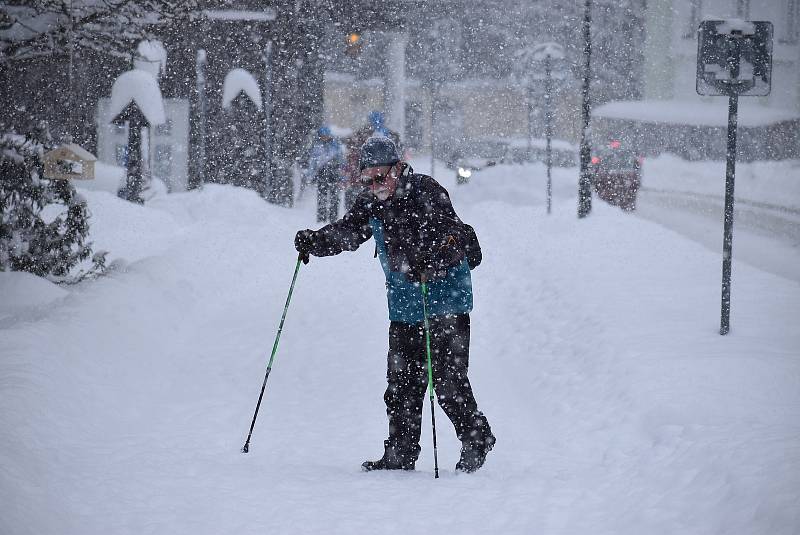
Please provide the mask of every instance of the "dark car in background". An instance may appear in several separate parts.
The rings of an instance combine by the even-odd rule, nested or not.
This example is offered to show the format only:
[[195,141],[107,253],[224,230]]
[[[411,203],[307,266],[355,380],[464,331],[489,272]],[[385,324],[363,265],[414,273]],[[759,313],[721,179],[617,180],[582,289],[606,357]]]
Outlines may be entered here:
[[637,194],[641,184],[641,171],[642,157],[618,141],[614,140],[604,146],[596,148],[592,153],[590,167],[593,186],[599,197],[610,204],[627,211],[635,210]]

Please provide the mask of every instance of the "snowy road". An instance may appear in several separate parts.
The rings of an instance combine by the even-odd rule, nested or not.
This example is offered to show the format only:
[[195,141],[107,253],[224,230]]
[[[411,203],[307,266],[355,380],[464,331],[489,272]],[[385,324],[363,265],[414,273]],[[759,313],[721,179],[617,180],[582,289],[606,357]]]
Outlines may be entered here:
[[[294,266],[293,231],[314,225],[311,195],[293,211],[267,205],[250,192],[208,185],[203,191],[157,197],[142,207],[125,203],[102,191],[88,192],[96,245],[127,261],[127,267],[103,279],[68,289],[48,304],[21,304],[0,320],[0,533],[24,534],[413,533],[675,534],[794,534],[800,524],[800,296],[799,284],[736,261],[732,333],[719,337],[719,256],[663,227],[597,202],[590,219],[575,218],[575,170],[556,170],[553,216],[544,215],[542,168],[495,168],[460,188],[443,176],[459,215],[476,227],[486,260],[473,274],[475,293],[470,371],[478,402],[491,421],[499,442],[481,471],[470,475],[453,473],[459,446],[443,412],[437,414],[441,479],[434,481],[428,418],[416,473],[361,473],[360,462],[379,454],[386,429],[383,401],[387,323],[383,276],[368,244],[355,253],[314,261],[301,269],[249,455],[240,454]],[[1,273],[0,291],[23,280]]]
[[[776,205],[740,200],[735,203],[734,220],[734,240],[733,244],[734,258],[757,268],[800,282],[800,211]],[[685,192],[650,189],[644,188],[639,195],[636,215],[665,226],[703,245],[713,251],[722,252],[724,197]]]
[[[800,283],[800,161],[771,162],[739,163],[737,170],[733,238],[734,259]],[[688,162],[669,155],[646,161],[643,173],[643,187],[639,194],[636,215],[667,227],[721,255],[722,245],[724,210],[725,162]]]

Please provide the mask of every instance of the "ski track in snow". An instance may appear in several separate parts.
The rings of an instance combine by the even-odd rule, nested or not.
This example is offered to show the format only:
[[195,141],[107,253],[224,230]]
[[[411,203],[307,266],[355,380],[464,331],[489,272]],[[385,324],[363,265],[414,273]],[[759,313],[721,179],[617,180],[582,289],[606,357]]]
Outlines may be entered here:
[[95,245],[126,261],[124,268],[94,282],[80,284],[54,304],[0,323],[0,534],[402,533],[791,534],[800,526],[800,340],[796,324],[800,306],[799,284],[735,263],[731,335],[719,337],[719,256],[665,229],[596,202],[590,219],[575,218],[576,170],[555,169],[553,215],[544,215],[542,165],[479,173],[468,186],[456,186],[447,173],[440,177],[462,218],[477,228],[485,260],[473,273],[476,306],[472,316],[471,382],[499,441],[482,470],[470,476],[453,472],[460,446],[445,415],[437,409],[440,479],[434,481],[429,412],[425,407],[421,458],[414,473],[361,473],[360,462],[380,455],[386,427],[383,400],[387,327],[383,275],[369,242],[356,251],[302,265],[248,455],[241,453],[294,267],[293,232],[314,225],[312,194],[292,210],[267,205],[252,192],[209,185],[203,191],[158,197],[143,207],[124,203],[106,192],[88,191]]

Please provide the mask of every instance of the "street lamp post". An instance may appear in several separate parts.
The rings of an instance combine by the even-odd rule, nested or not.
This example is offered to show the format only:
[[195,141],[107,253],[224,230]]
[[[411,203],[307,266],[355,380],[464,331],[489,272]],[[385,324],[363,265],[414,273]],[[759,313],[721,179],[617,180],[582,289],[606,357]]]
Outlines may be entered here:
[[547,187],[546,191],[547,205],[547,213],[551,214],[552,194],[552,180],[551,176],[552,158],[551,141],[552,143],[552,113],[551,106],[552,84],[552,73],[551,56],[546,54],[545,59],[545,123],[546,145],[546,154],[545,152],[547,175]]
[[578,200],[578,217],[583,218],[589,215],[592,207],[591,178],[589,169],[590,159],[589,130],[591,104],[589,88],[591,71],[591,11],[592,5],[591,0],[585,0],[585,8],[583,25],[584,53],[585,62],[583,78],[582,95],[582,123],[580,153],[580,170]]

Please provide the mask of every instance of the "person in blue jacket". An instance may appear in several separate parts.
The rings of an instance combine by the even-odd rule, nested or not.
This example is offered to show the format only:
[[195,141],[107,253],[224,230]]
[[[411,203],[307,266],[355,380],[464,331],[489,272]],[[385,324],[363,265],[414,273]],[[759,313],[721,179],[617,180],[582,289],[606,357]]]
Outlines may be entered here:
[[478,407],[468,377],[470,329],[470,312],[473,306],[470,270],[481,262],[481,252],[474,230],[456,215],[446,190],[431,177],[415,173],[407,163],[401,161],[395,144],[386,137],[371,137],[363,144],[359,163],[364,191],[357,197],[353,206],[342,218],[315,231],[308,229],[297,232],[295,246],[305,263],[312,256],[329,256],[356,249],[370,238],[374,238],[377,254],[386,277],[390,325],[387,376],[388,386],[384,395],[389,423],[389,433],[381,459],[362,463],[363,470],[413,470],[419,454],[423,403],[427,384],[427,370],[421,280],[428,284],[428,307],[434,387],[440,405],[451,421],[463,446],[456,470],[472,472],[480,468],[495,442],[489,423]]
[[335,221],[338,217],[340,186],[342,179],[342,166],[344,162],[344,155],[342,146],[334,137],[330,128],[324,125],[318,129],[317,134],[308,151],[307,162],[303,183],[316,183],[317,189],[317,222]]

